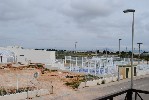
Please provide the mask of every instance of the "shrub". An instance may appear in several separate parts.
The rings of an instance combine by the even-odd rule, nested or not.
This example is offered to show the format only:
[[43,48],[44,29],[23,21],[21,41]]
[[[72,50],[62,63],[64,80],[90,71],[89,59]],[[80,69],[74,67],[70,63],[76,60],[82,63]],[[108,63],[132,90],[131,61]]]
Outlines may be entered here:
[[43,68],[43,65],[39,64],[37,64],[38,69],[39,68]]
[[51,70],[51,72],[56,72],[58,70]]
[[102,80],[101,84],[105,84],[105,80]]
[[97,85],[100,85],[98,82]]
[[0,95],[6,95],[7,93],[5,89],[1,89],[0,91]]
[[74,82],[66,82],[65,85],[68,86],[72,87],[74,89],[78,88],[80,84],[80,82],[72,81]]
[[99,79],[99,77],[94,75],[88,74],[87,76],[87,80],[90,80]]

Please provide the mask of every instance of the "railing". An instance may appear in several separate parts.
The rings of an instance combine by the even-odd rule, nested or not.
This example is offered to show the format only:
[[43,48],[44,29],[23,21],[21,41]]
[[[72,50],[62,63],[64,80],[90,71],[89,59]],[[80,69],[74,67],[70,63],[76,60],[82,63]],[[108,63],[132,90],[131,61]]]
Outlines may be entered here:
[[128,90],[123,90],[112,94],[108,95],[98,98],[94,99],[95,100],[113,100],[113,98],[122,94],[126,93],[125,99],[123,100],[132,100],[133,96],[133,92],[135,94],[134,98],[136,99],[134,100],[137,100],[137,97],[141,98],[138,100],[142,99],[140,100],[144,100],[139,93],[148,94],[149,94],[149,91],[142,90],[132,89],[126,89]]

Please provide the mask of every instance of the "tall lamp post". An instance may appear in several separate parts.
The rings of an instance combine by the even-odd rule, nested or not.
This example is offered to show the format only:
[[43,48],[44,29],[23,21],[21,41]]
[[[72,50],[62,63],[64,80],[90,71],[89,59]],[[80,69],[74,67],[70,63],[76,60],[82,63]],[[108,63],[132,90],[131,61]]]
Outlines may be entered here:
[[140,64],[140,45],[144,43],[137,43],[139,46],[139,53],[138,60],[138,64]]
[[[119,39],[119,58],[121,54],[120,49],[120,41],[123,39]],[[118,82],[120,79],[120,75],[119,66],[118,69]]]
[[123,39],[119,39],[119,58],[121,54],[120,49],[120,41]]
[[134,14],[135,10],[133,9],[127,9],[122,12],[127,13],[132,12],[133,14],[132,28],[132,50],[131,63],[131,90],[133,87],[133,47],[134,33]]
[[75,51],[76,53],[77,43],[79,42],[75,42]]

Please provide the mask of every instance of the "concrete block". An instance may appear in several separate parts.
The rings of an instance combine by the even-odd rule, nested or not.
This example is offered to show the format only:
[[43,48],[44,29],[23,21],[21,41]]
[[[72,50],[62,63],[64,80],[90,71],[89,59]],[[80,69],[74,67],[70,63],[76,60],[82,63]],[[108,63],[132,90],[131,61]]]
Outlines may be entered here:
[[113,78],[111,76],[110,78],[109,76],[109,80],[111,83]]
[[115,81],[113,82],[117,81],[117,77],[113,77],[112,81]]
[[98,81],[99,80],[93,80],[93,81],[97,86]]
[[123,75],[120,75],[120,80],[124,79],[123,78]]
[[105,78],[105,83],[109,83],[113,80],[112,79],[110,76],[109,78]]
[[103,79],[98,79],[97,82],[97,84],[101,84],[102,80]]
[[109,79],[108,81],[108,78],[103,79],[105,80],[105,83],[108,83]]
[[81,89],[85,87],[86,83],[85,82],[81,82],[78,88],[79,89]]
[[86,84],[86,86],[96,86],[97,84],[97,82],[95,81],[87,81]]

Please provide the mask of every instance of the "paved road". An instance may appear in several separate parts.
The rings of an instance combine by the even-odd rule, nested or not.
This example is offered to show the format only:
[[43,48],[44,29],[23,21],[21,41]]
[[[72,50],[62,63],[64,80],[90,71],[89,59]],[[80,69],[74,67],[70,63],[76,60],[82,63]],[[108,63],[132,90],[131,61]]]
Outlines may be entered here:
[[[130,80],[126,79],[127,80],[123,80],[119,82],[115,82],[107,84],[91,87],[88,87],[77,91],[71,94],[65,94],[64,96],[60,96],[55,98],[48,98],[48,96],[44,97],[41,97],[37,99],[37,98],[34,100],[50,100],[48,99],[53,100],[92,100],[96,98],[98,98],[105,95],[120,91],[121,90],[130,88]],[[134,80],[134,88],[137,89],[145,90],[149,91],[149,76],[139,79]],[[120,95],[122,96],[119,96],[113,99],[116,100],[124,100],[125,95]],[[141,94],[141,96],[142,96],[144,100],[149,100],[149,95],[145,94]],[[137,99],[140,100],[142,99]]]

